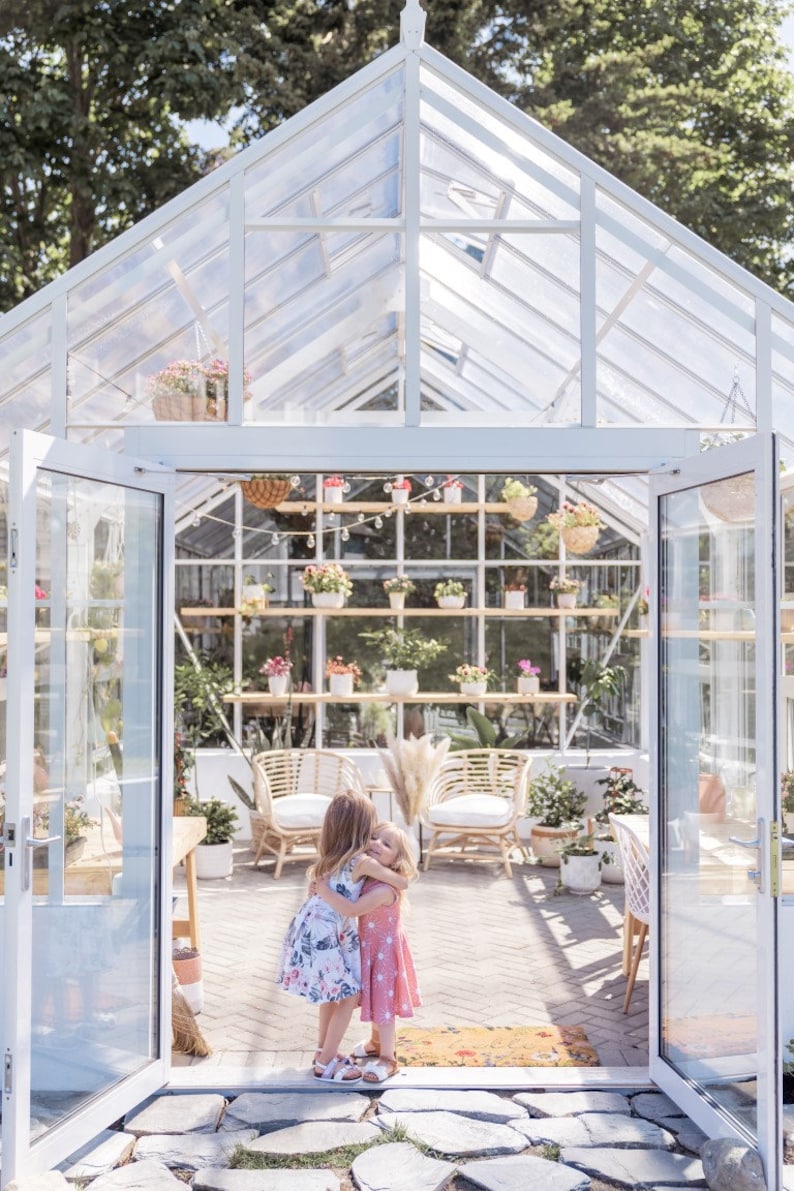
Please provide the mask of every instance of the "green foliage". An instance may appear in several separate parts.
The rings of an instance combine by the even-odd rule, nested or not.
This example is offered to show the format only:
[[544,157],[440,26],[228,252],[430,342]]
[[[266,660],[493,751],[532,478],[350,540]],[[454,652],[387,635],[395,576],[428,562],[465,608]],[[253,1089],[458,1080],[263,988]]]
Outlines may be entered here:
[[358,633],[361,638],[371,641],[379,647],[386,669],[410,670],[422,668],[437,658],[448,647],[435,639],[426,637],[420,630],[397,630],[388,627],[380,629]]
[[609,824],[609,814],[648,814],[648,808],[645,791],[637,785],[628,773],[612,773],[605,778],[598,780],[596,784],[606,787],[603,795],[604,803],[603,808],[595,814],[595,820],[602,824]]
[[202,655],[199,669],[189,660],[176,665],[174,673],[174,709],[176,722],[182,724],[186,735],[194,746],[213,738],[225,742],[225,735],[219,713],[223,712],[223,695],[233,690],[233,671],[228,665]]
[[559,828],[578,821],[584,812],[587,799],[586,794],[575,786],[574,782],[564,777],[563,768],[547,761],[546,770],[531,780],[529,787],[527,814],[538,819],[541,825],[553,828]]
[[470,705],[466,710],[466,719],[474,735],[455,732],[450,733],[450,751],[461,751],[469,749],[494,748],[514,749],[526,746],[525,734],[508,736],[501,721],[494,725],[483,713]]
[[208,845],[215,845],[228,842],[233,839],[237,822],[239,817],[235,808],[217,798],[204,801],[191,799],[186,802],[186,813],[190,816],[204,816],[207,821],[207,833],[202,843]]

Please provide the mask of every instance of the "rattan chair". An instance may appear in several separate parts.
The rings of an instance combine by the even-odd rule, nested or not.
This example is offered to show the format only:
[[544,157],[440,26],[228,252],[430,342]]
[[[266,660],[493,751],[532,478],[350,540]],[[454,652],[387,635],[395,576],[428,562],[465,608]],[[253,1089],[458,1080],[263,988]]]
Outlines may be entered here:
[[262,752],[253,758],[254,798],[257,810],[252,845],[255,851],[254,866],[258,865],[263,854],[268,853],[276,857],[274,878],[279,879],[285,860],[312,861],[317,855],[317,847],[326,810],[335,793],[351,788],[366,793],[363,777],[355,763],[341,754],[327,750],[293,749]]
[[624,1013],[628,1012],[644,944],[647,937],[650,919],[650,874],[648,849],[640,838],[625,820],[610,814],[609,818],[612,834],[619,844],[624,875],[625,904],[624,929],[633,947],[623,1008]]
[[423,827],[431,833],[426,849],[424,867],[426,872],[433,857],[490,862],[500,859],[509,878],[512,874],[510,854],[523,849],[517,833],[517,820],[525,813],[531,760],[527,752],[492,749],[463,751],[448,756],[432,784],[420,817]]

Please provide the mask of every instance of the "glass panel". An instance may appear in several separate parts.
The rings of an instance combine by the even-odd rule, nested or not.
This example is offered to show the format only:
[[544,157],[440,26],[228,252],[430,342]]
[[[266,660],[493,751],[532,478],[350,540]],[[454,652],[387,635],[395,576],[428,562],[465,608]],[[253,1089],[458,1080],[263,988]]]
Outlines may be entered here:
[[666,976],[661,989],[661,1043],[663,1056],[688,1080],[746,1129],[755,1129],[758,1049],[756,886],[747,876],[758,853],[731,843],[730,836],[750,841],[757,835],[755,776],[755,629],[756,597],[753,518],[755,485],[752,473],[663,497],[661,504],[661,707],[661,806],[663,874],[661,916],[663,966]]
[[781,464],[788,471],[794,470],[794,323],[774,313],[771,320],[772,342],[772,423],[779,437]]
[[84,1102],[147,1064],[156,1055],[158,906],[155,891],[159,828],[159,629],[161,516],[159,496],[83,479],[38,472],[35,711],[34,836],[54,840],[34,851],[33,969],[31,1125],[57,1123]]
[[26,322],[1,339],[3,367],[0,377],[0,451],[7,452],[12,430],[19,428],[44,430],[48,427],[51,395],[52,332],[52,311],[48,306],[42,313]]

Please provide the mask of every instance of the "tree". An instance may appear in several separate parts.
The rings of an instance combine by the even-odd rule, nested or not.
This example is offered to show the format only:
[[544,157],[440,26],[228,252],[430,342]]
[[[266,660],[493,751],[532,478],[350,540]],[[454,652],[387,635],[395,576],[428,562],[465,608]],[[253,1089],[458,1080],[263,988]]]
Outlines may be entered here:
[[222,0],[139,0],[134,5],[78,0],[5,0],[0,13],[0,74],[4,82],[4,108],[0,131],[0,308],[8,308],[195,181],[209,167],[206,156],[188,144],[181,122],[225,112],[235,96],[234,60],[228,55],[224,31],[211,18],[225,7]]

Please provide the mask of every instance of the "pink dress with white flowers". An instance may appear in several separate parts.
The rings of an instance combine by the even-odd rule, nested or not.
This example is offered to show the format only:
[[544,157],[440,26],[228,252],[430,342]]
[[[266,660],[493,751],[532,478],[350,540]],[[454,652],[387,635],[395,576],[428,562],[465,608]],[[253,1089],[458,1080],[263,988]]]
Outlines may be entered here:
[[391,886],[369,879],[365,883],[363,893],[379,887],[387,888],[394,896],[393,902],[359,918],[359,930],[361,954],[361,1020],[378,1024],[387,1023],[397,1018],[412,1018],[414,1008],[422,1004],[421,996],[414,964],[407,937],[401,923],[399,894]]

